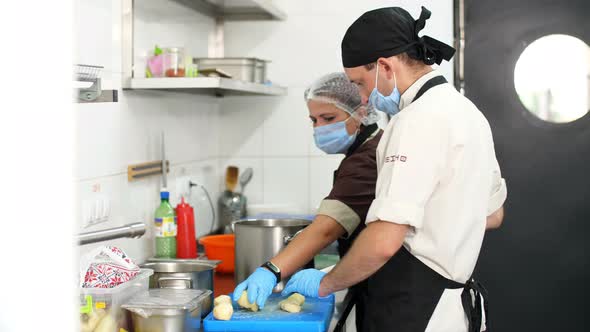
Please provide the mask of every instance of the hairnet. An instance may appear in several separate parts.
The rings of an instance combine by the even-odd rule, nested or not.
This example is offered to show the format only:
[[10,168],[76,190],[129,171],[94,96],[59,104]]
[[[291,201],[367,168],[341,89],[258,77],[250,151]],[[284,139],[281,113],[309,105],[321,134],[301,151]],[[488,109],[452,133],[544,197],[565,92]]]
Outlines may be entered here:
[[376,112],[374,108],[362,105],[360,94],[357,86],[349,80],[345,73],[341,72],[326,74],[315,81],[305,90],[304,97],[306,102],[312,100],[331,104],[348,113],[366,126],[375,123],[379,120],[379,116]]

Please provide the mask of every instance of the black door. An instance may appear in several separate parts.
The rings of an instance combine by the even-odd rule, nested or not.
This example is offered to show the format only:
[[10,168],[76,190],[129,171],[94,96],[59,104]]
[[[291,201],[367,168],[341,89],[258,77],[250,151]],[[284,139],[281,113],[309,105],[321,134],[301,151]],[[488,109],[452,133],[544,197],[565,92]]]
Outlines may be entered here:
[[[465,0],[465,39],[464,82],[465,94],[484,112],[492,127],[499,162],[508,184],[508,196],[505,221],[503,227],[486,235],[476,274],[488,288],[490,296],[491,331],[590,331],[590,326],[590,201],[590,115],[585,116],[574,122],[559,124],[546,122],[530,114],[520,102],[514,87],[514,67],[519,56],[526,46],[541,36],[553,34],[567,34],[581,39],[590,45],[590,0]],[[562,61],[568,62],[568,54],[563,53]]]

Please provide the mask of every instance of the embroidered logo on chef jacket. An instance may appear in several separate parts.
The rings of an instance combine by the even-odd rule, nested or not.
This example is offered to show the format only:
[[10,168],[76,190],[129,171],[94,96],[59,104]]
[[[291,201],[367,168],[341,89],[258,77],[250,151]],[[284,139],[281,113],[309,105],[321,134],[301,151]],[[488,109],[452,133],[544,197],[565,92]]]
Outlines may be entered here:
[[389,163],[398,161],[401,162],[406,162],[407,158],[407,156],[403,155],[394,155],[392,156],[387,156],[385,159],[385,163]]

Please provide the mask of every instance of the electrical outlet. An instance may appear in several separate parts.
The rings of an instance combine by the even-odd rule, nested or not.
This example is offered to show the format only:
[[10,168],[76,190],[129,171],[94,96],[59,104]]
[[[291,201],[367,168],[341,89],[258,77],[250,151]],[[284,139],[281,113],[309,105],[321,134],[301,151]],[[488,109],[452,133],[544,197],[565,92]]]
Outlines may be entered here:
[[183,177],[178,177],[176,180],[176,192],[178,196],[178,198],[183,197],[190,197],[191,193],[190,182],[190,177],[186,176],[181,176]]
[[95,203],[91,200],[84,200],[82,203],[82,215],[83,227],[88,227],[92,225],[93,221],[93,214],[92,216],[93,210],[93,203]]
[[98,216],[94,224],[98,223],[105,222],[109,220],[110,208],[110,202],[108,198],[104,196],[97,200],[97,211],[96,215]]
[[88,199],[83,201],[82,206],[82,219],[84,227],[88,227],[104,222],[108,221],[110,217],[110,202],[109,198],[104,195],[95,195],[94,199]]

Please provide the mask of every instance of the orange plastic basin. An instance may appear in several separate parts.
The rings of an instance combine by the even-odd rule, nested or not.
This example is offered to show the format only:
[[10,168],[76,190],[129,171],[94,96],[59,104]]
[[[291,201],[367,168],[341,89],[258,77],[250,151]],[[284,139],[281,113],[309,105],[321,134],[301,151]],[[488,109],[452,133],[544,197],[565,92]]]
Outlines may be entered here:
[[222,262],[217,266],[216,271],[224,273],[234,273],[235,241],[235,234],[225,234],[223,235],[213,235],[202,237],[199,241],[204,247],[206,256],[211,260],[221,260]]

